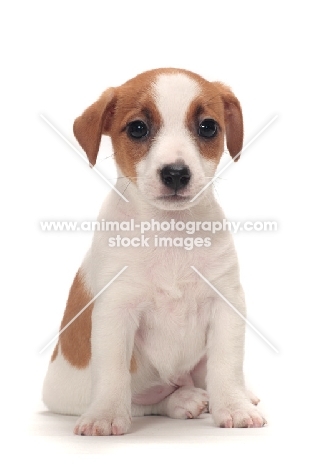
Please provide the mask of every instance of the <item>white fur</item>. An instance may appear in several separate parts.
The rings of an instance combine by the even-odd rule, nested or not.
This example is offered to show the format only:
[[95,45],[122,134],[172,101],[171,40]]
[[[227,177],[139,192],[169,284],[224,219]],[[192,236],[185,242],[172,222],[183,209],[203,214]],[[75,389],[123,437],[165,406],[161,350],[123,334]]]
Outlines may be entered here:
[[[91,340],[92,356],[90,366],[83,370],[74,369],[60,354],[50,365],[44,388],[44,400],[51,410],[74,414],[83,412],[75,428],[75,433],[90,435],[122,434],[130,428],[131,415],[160,414],[183,418],[197,417],[207,409],[206,403],[209,395],[209,407],[217,424],[224,427],[261,426],[265,421],[252,404],[245,388],[243,373],[244,322],[190,267],[194,265],[241,313],[245,313],[244,295],[240,284],[237,258],[231,236],[228,231],[213,235],[211,248],[198,248],[188,251],[182,248],[155,249],[152,242],[148,248],[108,248],[108,238],[115,234],[108,232],[95,232],[92,246],[84,261],[82,268],[87,286],[94,295],[117,273],[127,264],[127,269],[94,303]],[[185,74],[160,76],[154,87],[155,102],[162,117],[163,125],[149,153],[137,166],[138,185],[130,184],[125,192],[130,203],[124,204],[113,190],[102,206],[99,219],[122,221],[133,217],[138,222],[153,219],[163,221],[173,218],[185,221],[222,221],[224,215],[210,189],[192,205],[188,201],[181,207],[165,207],[156,199],[162,189],[156,171],[163,165],[182,159],[192,170],[192,183],[185,191],[191,198],[206,182],[205,176],[214,174],[215,163],[203,160],[185,125],[184,118],[189,105],[198,93],[198,85]],[[142,405],[130,402],[160,386],[170,394],[160,402]],[[133,349],[137,364],[137,370],[130,375],[129,368]],[[118,179],[117,188],[122,192],[128,184],[128,179]],[[137,237],[139,232],[126,232],[127,237]],[[207,232],[198,232],[195,236],[206,237]],[[168,237],[178,234],[170,232],[160,234]],[[171,393],[170,387],[179,389]],[[179,236],[188,237],[184,231]]]
[[55,360],[50,363],[48,372],[45,381],[43,391],[43,400],[51,411],[64,414],[79,415],[84,412],[90,401],[91,382],[90,375],[90,366],[84,369],[78,369],[72,366],[63,356],[60,351]]

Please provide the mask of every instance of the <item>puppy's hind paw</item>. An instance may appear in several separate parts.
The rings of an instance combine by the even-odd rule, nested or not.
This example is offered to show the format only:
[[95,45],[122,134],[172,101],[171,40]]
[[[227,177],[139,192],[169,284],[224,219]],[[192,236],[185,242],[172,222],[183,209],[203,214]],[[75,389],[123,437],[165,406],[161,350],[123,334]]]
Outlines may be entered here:
[[202,414],[208,412],[208,396],[207,392],[199,388],[183,386],[178,389],[167,398],[166,407],[166,413],[169,417],[173,418],[184,419],[189,419],[198,418]]

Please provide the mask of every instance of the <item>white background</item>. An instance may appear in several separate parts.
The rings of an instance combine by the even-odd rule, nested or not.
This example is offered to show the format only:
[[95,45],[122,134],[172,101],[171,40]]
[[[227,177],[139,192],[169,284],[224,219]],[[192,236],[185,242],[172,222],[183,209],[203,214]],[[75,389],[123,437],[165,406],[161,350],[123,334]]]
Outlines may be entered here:
[[[3,443],[13,461],[16,456],[31,460],[34,466],[49,465],[74,456],[76,463],[130,462],[142,466],[165,464],[172,457],[176,466],[191,462],[222,466],[269,466],[286,460],[304,467],[310,463],[308,430],[311,424],[310,360],[311,354],[311,208],[310,168],[311,152],[311,73],[309,69],[311,37],[307,2],[240,2],[205,1],[181,2],[59,2],[11,2],[1,12],[1,199],[2,203],[1,232],[2,307],[1,322],[2,417]],[[40,118],[41,112],[78,148],[72,133],[73,120],[109,86],[117,86],[141,71],[164,66],[190,69],[210,80],[220,80],[231,86],[241,102],[244,113],[246,144],[275,114],[279,117],[246,152],[240,161],[230,167],[216,184],[217,196],[230,220],[277,220],[277,233],[239,233],[235,237],[249,312],[249,320],[280,350],[277,355],[253,331],[247,330],[246,377],[260,398],[270,425],[260,430],[222,430],[213,427],[211,420],[178,422],[163,418],[148,418],[136,423],[131,434],[118,438],[78,438],[71,433],[75,419],[47,414],[40,402],[41,385],[52,348],[39,356],[40,349],[57,333],[71,282],[92,237],[91,233],[42,233],[39,220],[94,220],[109,188]],[[113,176],[110,143],[103,139],[98,166],[109,178]],[[227,163],[230,157],[225,154],[221,164]]]

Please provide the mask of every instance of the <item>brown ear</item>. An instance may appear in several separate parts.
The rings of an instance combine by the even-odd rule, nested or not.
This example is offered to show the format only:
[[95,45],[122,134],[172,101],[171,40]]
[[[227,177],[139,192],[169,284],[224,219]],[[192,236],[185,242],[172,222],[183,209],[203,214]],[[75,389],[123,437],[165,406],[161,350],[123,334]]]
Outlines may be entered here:
[[219,92],[224,104],[225,127],[227,146],[230,154],[235,161],[239,159],[243,144],[243,119],[241,107],[239,102],[229,87],[219,82],[215,82],[214,85],[218,88]]
[[114,112],[114,107],[116,102],[115,89],[113,88],[108,88],[97,101],[85,110],[82,115],[75,120],[73,128],[74,134],[79,143],[88,156],[89,161],[92,166],[95,165],[97,156],[99,149],[102,134],[107,134],[109,131]]

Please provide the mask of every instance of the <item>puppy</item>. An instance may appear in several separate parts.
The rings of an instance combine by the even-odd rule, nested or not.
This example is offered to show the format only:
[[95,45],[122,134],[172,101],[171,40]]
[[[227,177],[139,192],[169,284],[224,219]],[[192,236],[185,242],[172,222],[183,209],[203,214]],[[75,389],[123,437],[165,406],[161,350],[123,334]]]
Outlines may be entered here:
[[[259,400],[248,392],[244,384],[243,366],[245,322],[227,303],[231,304],[245,316],[244,294],[240,283],[238,263],[231,235],[227,230],[207,235],[203,222],[223,221],[224,215],[214,196],[211,184],[194,199],[214,176],[226,143],[230,155],[235,158],[243,147],[243,122],[240,104],[229,88],[218,82],[210,82],[191,72],[179,69],[156,69],[140,74],[119,87],[107,89],[74,123],[74,134],[87,155],[91,165],[95,165],[102,134],[111,136],[119,176],[116,185],[117,192],[112,190],[105,201],[99,215],[99,221],[114,222],[116,226],[133,221],[133,229],[118,233],[120,238],[127,237],[127,244],[116,245],[117,234],[107,230],[95,231],[92,245],[74,279],[61,326],[61,333],[49,366],[43,389],[43,399],[50,411],[80,416],[74,429],[76,435],[117,435],[129,431],[132,416],[161,415],[182,419],[196,418],[208,410],[219,427],[262,427],[266,421],[255,407]],[[191,222],[197,227],[192,246],[187,248],[188,233],[180,228]],[[143,240],[141,226],[153,222],[153,230]],[[158,225],[166,226],[166,232],[154,231]],[[166,245],[158,243],[165,234]],[[128,203],[121,198],[119,192],[127,198]],[[178,231],[167,226],[180,226]]]

